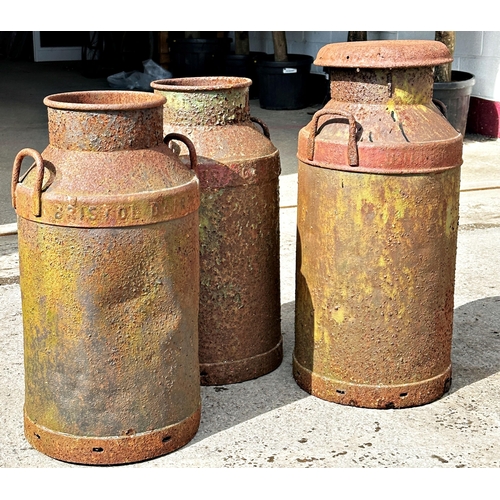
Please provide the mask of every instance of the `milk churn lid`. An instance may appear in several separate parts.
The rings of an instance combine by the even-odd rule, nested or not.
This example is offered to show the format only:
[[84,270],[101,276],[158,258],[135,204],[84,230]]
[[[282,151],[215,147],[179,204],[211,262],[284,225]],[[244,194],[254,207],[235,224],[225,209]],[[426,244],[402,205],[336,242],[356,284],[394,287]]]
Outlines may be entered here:
[[376,41],[349,42],[328,44],[320,49],[314,62],[317,66],[344,68],[397,68],[435,66],[451,62],[453,59],[448,49],[443,43],[429,40],[382,40]]

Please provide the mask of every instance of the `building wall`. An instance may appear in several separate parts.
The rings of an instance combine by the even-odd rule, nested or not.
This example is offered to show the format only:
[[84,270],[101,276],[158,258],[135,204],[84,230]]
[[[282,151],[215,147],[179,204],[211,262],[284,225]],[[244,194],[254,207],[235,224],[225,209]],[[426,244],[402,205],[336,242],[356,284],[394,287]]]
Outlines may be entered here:
[[478,97],[491,100],[500,101],[500,31],[471,31],[469,32],[457,32],[457,36],[455,54],[456,69],[469,72],[475,75],[475,83],[472,95]]

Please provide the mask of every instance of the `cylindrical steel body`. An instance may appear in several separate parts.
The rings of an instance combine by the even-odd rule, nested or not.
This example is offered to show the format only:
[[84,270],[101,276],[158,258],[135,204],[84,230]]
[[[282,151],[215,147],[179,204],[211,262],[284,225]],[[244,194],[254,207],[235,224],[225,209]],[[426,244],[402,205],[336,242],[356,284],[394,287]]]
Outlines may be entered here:
[[330,67],[331,99],[299,133],[299,145],[295,343],[293,365],[294,377],[300,386],[315,396],[342,404],[375,408],[397,408],[425,404],[442,396],[450,388],[454,281],[458,219],[460,168],[462,161],[462,136],[455,131],[432,103],[433,67],[451,58],[445,46],[437,42],[351,42],[326,46],[319,52],[316,64]]
[[[25,436],[38,451],[60,460],[88,464],[111,464],[135,462],[166,454],[186,444],[197,433],[200,417],[200,394],[197,349],[197,325],[199,282],[199,246],[198,225],[199,183],[194,171],[184,165],[163,141],[162,110],[164,99],[151,93],[101,91],[65,93],[49,96],[44,101],[48,109],[49,145],[41,154],[28,148],[17,155],[12,182],[13,203],[17,213],[25,356]],[[19,173],[23,157],[33,157],[36,163],[19,182]]]
[[251,81],[245,78],[218,77],[163,80],[151,83],[156,92],[166,98],[164,109],[164,132],[180,132],[192,140],[198,154],[198,170],[201,192],[200,217],[200,275],[199,352],[201,381],[202,385],[218,385],[239,382],[255,378],[270,372],[280,365],[282,358],[282,338],[280,328],[279,247],[279,199],[278,178],[280,171],[279,153],[269,139],[267,127],[260,122],[257,131],[249,114],[248,92]]

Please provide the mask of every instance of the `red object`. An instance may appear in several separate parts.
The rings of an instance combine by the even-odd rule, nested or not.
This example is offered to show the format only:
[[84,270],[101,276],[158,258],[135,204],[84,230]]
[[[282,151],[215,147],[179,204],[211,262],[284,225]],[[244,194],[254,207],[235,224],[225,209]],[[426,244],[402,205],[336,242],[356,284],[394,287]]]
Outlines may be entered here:
[[467,125],[467,132],[471,133],[475,133],[491,137],[500,138],[500,102],[493,101],[471,96]]

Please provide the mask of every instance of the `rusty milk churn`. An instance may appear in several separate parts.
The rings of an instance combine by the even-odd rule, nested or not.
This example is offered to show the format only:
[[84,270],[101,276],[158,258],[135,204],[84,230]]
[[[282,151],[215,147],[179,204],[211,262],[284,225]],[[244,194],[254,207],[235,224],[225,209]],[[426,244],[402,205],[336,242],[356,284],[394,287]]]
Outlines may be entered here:
[[[199,182],[195,174],[196,156],[188,138],[182,138],[191,148],[192,168],[187,168],[163,141],[162,112],[164,98],[146,92],[98,91],[61,93],[44,98],[48,111],[49,145],[41,154],[33,149],[22,149],[15,158],[12,185],[13,206],[17,211],[25,357],[25,434],[30,444],[47,455],[64,461],[87,464],[114,464],[140,461],[169,453],[190,441],[199,427],[200,397],[197,344],[197,326],[199,279],[199,245],[198,226]],[[35,160],[27,174],[20,178],[21,165],[25,156]]]
[[271,372],[279,366],[282,360],[282,338],[280,328],[279,239],[279,199],[278,178],[280,171],[279,153],[270,140],[267,126],[249,115],[249,79],[233,77],[191,77],[156,81],[151,84],[155,91],[166,98],[164,109],[164,132],[180,132],[191,139],[197,150],[201,194],[200,215],[200,277],[199,352],[201,381],[202,385],[221,385],[249,380]]
[[460,172],[462,160],[462,138],[445,119],[432,102],[433,67],[452,60],[444,44],[432,41],[375,41],[331,44],[320,49],[315,64],[330,69],[331,99],[299,133],[298,154],[299,161],[298,182],[296,297],[294,376],[299,386],[317,397],[342,404],[374,408],[398,408],[424,404],[435,400],[448,391],[451,381],[451,348]]

